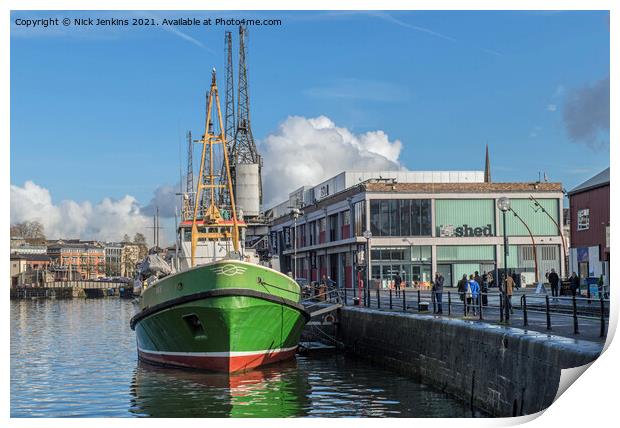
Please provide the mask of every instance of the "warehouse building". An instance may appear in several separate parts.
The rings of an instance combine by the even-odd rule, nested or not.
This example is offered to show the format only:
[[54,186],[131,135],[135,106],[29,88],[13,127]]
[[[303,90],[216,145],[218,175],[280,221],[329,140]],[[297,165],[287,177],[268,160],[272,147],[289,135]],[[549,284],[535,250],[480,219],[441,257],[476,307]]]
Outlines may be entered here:
[[610,211],[610,169],[608,168],[571,190],[569,194],[571,243],[569,263],[571,272],[576,272],[585,284],[590,277],[596,280],[603,275],[605,285],[609,286],[609,271],[610,249],[609,245]]
[[[269,241],[273,266],[286,273],[296,271],[294,276],[316,281],[327,275],[341,287],[353,287],[357,278],[365,278],[365,273],[357,267],[362,265],[369,246],[372,287],[388,288],[397,272],[408,285],[428,285],[435,272],[442,272],[448,286],[455,286],[462,275],[476,272],[493,272],[504,267],[503,212],[497,208],[497,199],[504,197],[510,198],[511,210],[506,213],[506,233],[508,237],[507,267],[512,271],[520,273],[527,283],[544,280],[545,274],[553,268],[564,277],[566,269],[562,260],[566,250],[559,225],[563,224],[563,195],[561,183],[538,182],[532,183],[491,183],[487,162],[487,171],[379,172],[344,172],[313,187],[303,187],[291,193],[287,200],[267,212],[271,217]],[[295,219],[291,214],[291,207],[298,207],[302,213]],[[364,231],[370,231],[372,235],[367,241]]]

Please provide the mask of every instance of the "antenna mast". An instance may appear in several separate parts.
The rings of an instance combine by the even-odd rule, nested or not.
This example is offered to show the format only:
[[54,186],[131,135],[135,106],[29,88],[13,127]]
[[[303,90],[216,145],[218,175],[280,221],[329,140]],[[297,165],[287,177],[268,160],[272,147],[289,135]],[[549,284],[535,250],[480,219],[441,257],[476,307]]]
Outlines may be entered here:
[[186,191],[187,197],[186,204],[183,217],[188,219],[194,204],[194,197],[193,193],[194,189],[193,168],[193,144],[191,131],[187,131],[187,135],[188,153],[187,157],[188,161],[187,165],[186,184]]

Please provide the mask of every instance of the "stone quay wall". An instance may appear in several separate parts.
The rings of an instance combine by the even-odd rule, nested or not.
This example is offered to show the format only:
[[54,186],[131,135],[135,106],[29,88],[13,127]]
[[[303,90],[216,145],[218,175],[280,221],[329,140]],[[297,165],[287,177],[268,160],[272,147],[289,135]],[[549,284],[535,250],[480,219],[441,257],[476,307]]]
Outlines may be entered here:
[[596,359],[602,350],[602,344],[566,338],[474,321],[434,317],[430,315],[406,314],[359,308],[345,307],[339,311],[338,337],[347,352],[394,369],[415,379],[452,395],[494,416],[505,417],[531,414],[543,410],[552,404],[557,392],[562,369],[584,365]]

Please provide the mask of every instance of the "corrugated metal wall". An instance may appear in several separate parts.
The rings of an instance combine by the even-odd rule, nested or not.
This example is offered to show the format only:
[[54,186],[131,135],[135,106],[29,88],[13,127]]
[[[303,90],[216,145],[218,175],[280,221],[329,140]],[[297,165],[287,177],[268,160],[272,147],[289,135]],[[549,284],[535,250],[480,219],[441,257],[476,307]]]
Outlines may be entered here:
[[484,227],[491,223],[492,233],[495,234],[494,199],[475,199],[471,200],[463,199],[456,200],[440,199],[435,200],[436,232],[436,236],[440,235],[440,226],[452,225],[456,227],[466,225],[476,227]]
[[478,262],[495,260],[495,248],[493,245],[479,246],[466,246],[437,246],[436,252],[437,256],[437,262],[456,261],[474,261]]
[[[511,207],[523,220],[530,228],[534,236],[558,236],[559,234],[557,227],[547,215],[539,209],[535,211],[536,208],[533,202],[528,199],[511,199]],[[506,213],[507,225],[507,236],[529,236],[528,230],[524,226],[510,211]],[[552,217],[559,223],[559,199],[538,199],[539,202]],[[503,216],[500,212],[500,219],[498,231],[498,236],[503,236]]]
[[[560,270],[560,245],[536,245],[539,276],[539,280],[544,280],[544,276],[545,272],[549,272],[553,267],[559,274]],[[508,269],[523,269],[534,270],[533,251],[531,245],[509,245],[509,254],[507,260]],[[498,260],[498,267],[502,268],[504,264],[503,245],[500,245],[500,260]]]
[[480,263],[475,263],[473,264],[453,264],[453,273],[452,271],[453,278],[453,282],[456,286],[459,280],[461,279],[463,275],[466,275],[468,280],[470,275],[475,273],[476,271],[480,271]]

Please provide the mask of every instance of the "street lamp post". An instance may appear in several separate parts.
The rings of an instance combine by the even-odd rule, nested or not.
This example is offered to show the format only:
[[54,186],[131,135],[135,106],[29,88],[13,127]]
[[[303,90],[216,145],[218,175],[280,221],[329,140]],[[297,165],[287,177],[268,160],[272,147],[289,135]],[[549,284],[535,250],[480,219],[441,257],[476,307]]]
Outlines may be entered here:
[[509,302],[506,287],[506,283],[508,272],[507,266],[508,248],[508,239],[506,229],[506,212],[510,210],[511,206],[510,199],[504,197],[500,197],[497,202],[497,207],[502,211],[503,217],[503,225],[504,247],[504,283],[503,287],[505,319],[508,323],[510,314]]
[[371,262],[370,241],[371,237],[372,239],[372,234],[370,230],[366,230],[363,232],[363,236],[366,240],[366,250],[367,254],[366,259],[366,280],[365,295],[367,295],[367,305],[370,306],[370,289],[371,267]]
[[534,263],[535,275],[535,281],[537,285],[539,281],[537,258],[537,256],[536,243],[531,230],[524,220],[511,208],[510,210],[513,214],[524,226],[527,230],[530,236],[532,243]]
[[294,231],[294,262],[293,260],[294,267],[293,278],[296,282],[297,272],[297,218],[302,215],[302,214],[301,210],[297,208],[293,208],[291,211],[291,216],[293,217]]
[[565,277],[568,277],[568,269],[567,260],[568,256],[567,251],[565,239],[562,228],[559,224],[537,199],[530,195],[529,198],[532,201],[536,207],[535,212],[539,209],[554,223],[558,230],[558,232],[561,238],[562,248],[562,265],[564,268],[564,273]]

